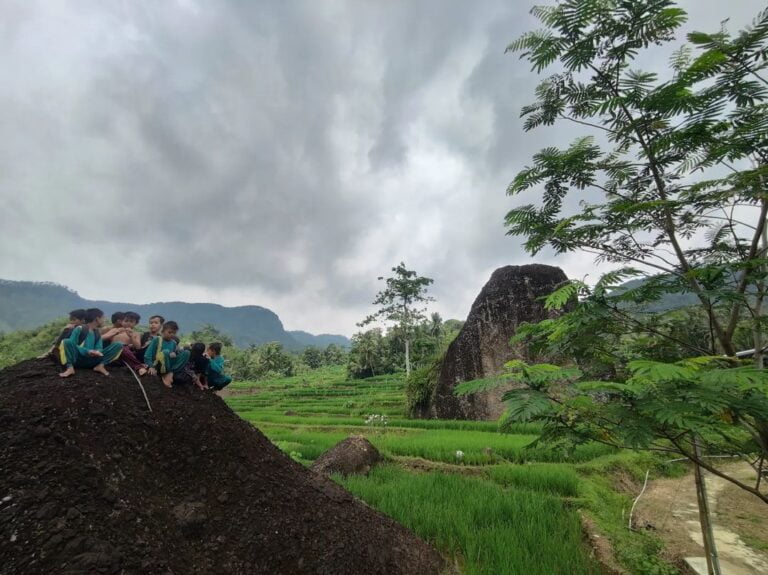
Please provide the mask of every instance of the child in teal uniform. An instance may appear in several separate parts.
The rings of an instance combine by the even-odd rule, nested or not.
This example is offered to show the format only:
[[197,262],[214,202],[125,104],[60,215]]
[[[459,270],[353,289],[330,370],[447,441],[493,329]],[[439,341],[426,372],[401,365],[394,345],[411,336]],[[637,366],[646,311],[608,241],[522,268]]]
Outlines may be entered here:
[[220,390],[227,386],[233,379],[224,373],[224,358],[221,356],[222,344],[218,342],[208,344],[207,354],[209,359],[206,375],[207,385],[215,390]]
[[169,388],[173,385],[174,373],[182,372],[189,360],[190,354],[189,350],[179,350],[176,335],[179,328],[175,321],[168,321],[163,324],[160,335],[153,338],[146,349],[143,361],[149,366],[149,375],[157,375],[159,370],[164,385]]
[[85,324],[75,327],[69,337],[63,340],[59,347],[59,358],[62,365],[65,369],[59,376],[65,378],[75,375],[75,368],[91,368],[95,371],[104,375],[109,375],[105,366],[118,358],[122,351],[122,343],[112,343],[105,347],[101,338],[100,328],[102,327],[104,319],[104,312],[97,308],[92,308],[85,311]]
[[70,336],[74,328],[84,323],[86,310],[84,309],[77,309],[71,311],[69,314],[69,322],[62,331],[48,351],[37,357],[37,359],[56,358],[59,347],[62,341]]

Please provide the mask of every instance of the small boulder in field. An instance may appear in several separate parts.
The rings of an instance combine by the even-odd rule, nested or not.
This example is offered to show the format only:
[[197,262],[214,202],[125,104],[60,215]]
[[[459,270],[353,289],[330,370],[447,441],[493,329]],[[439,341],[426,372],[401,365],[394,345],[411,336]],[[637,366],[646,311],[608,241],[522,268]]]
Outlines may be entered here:
[[366,439],[361,436],[352,436],[339,443],[319,457],[310,468],[317,473],[327,475],[338,473],[344,476],[352,474],[360,474],[367,475],[371,468],[381,460],[381,456],[377,449]]

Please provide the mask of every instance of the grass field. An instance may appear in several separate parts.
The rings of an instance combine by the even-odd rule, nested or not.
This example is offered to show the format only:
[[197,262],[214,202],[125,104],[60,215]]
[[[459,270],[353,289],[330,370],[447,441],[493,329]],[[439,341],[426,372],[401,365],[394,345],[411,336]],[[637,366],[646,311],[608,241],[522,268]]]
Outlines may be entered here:
[[[335,444],[352,434],[365,435],[388,460],[366,477],[337,478],[350,492],[407,526],[437,547],[466,574],[583,574],[600,572],[583,541],[578,508],[595,510],[595,520],[609,535],[614,528],[617,539],[626,550],[627,566],[635,573],[669,573],[667,566],[655,555],[658,550],[648,536],[621,533],[619,522],[628,496],[612,492],[605,473],[628,462],[627,455],[617,454],[602,445],[584,445],[570,455],[545,447],[528,448],[538,432],[535,425],[521,425],[506,433],[499,433],[495,422],[437,420],[414,420],[406,418],[404,382],[402,376],[383,376],[360,381],[346,381],[343,368],[324,368],[302,376],[257,382],[235,382],[226,400],[236,412],[262,430],[280,449],[307,465]],[[387,425],[365,425],[366,417],[373,414],[387,416]]]

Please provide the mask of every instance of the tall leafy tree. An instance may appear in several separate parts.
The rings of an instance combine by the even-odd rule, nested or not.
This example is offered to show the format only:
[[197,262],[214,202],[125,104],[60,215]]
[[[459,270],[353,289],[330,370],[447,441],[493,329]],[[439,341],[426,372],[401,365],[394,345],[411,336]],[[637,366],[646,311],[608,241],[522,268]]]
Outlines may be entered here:
[[366,318],[358,325],[363,326],[380,319],[394,323],[402,334],[404,344],[406,373],[410,375],[411,368],[410,355],[411,340],[414,328],[417,323],[425,319],[426,303],[434,301],[432,297],[426,295],[428,287],[433,283],[433,279],[420,276],[413,270],[408,270],[402,261],[397,267],[392,268],[393,276],[386,279],[386,288],[378,293],[372,304],[380,307],[378,311]]
[[533,189],[542,190],[542,202],[515,207],[505,217],[510,234],[526,236],[525,248],[534,255],[547,245],[559,253],[579,250],[595,254],[598,260],[628,265],[614,280],[651,273],[658,275],[632,294],[636,301],[649,301],[671,292],[693,292],[706,312],[719,349],[731,356],[737,351],[733,339],[740,318],[746,313],[754,318],[756,345],[760,356],[765,271],[768,158],[768,85],[766,81],[768,9],[759,14],[753,26],[733,38],[724,30],[715,34],[691,33],[689,43],[671,56],[670,78],[663,81],[657,73],[634,68],[636,58],[644,49],[670,41],[687,16],[669,0],[570,0],[532,10],[545,27],[519,37],[507,50],[521,52],[538,73],[557,62],[559,70],[542,81],[536,89],[537,100],[522,110],[526,130],[562,122],[582,126],[586,132],[565,149],[548,147],[535,154],[532,164],[521,171],[507,189],[511,196]]
[[[733,37],[725,29],[713,34],[692,32],[685,47],[670,54],[670,67],[666,75],[637,68],[638,56],[674,40],[687,15],[670,0],[562,0],[553,5],[532,8],[542,27],[509,44],[539,73],[556,64],[556,71],[538,84],[535,102],[522,109],[525,130],[567,122],[585,132],[564,149],[549,147],[539,151],[508,187],[509,196],[540,191],[540,202],[515,207],[505,216],[509,234],[525,237],[525,248],[534,255],[546,247],[560,253],[583,251],[620,267],[591,286],[577,279],[553,293],[546,304],[553,309],[579,298],[574,310],[518,334],[574,357],[611,365],[605,381],[587,381],[580,369],[512,362],[501,381],[525,384],[507,393],[507,421],[542,421],[544,440],[568,444],[595,440],[615,446],[678,453],[705,468],[768,502],[759,486],[763,462],[768,454],[768,379],[762,367],[765,284],[767,275],[768,153],[768,9],[759,13],[752,26]],[[632,306],[648,304],[669,293],[693,293],[707,319],[715,349],[702,349],[700,343],[679,341],[687,346],[687,357],[671,364],[641,359],[622,364],[613,358],[611,346],[630,330],[655,330],[653,323],[639,319]],[[701,456],[710,448],[757,456],[757,481],[754,486],[740,480]],[[739,365],[735,335],[744,318],[753,323],[754,366]],[[499,384],[499,379],[466,383],[458,393],[469,393]],[[641,275],[648,279],[632,289],[616,290],[623,281]],[[713,543],[710,530],[702,519],[705,546]],[[701,505],[706,508],[703,482],[698,482]],[[708,560],[716,564],[716,554],[708,552]]]

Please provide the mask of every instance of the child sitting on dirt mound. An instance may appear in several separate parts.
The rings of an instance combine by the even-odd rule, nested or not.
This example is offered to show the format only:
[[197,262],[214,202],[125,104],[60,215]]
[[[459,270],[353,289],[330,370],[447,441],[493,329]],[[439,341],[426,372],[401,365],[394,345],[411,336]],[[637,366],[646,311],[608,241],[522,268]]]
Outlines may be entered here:
[[158,315],[154,315],[149,318],[149,331],[142,333],[140,339],[140,348],[136,355],[139,360],[144,361],[144,357],[146,349],[154,337],[159,335],[165,320],[163,316]]
[[177,334],[179,327],[175,321],[168,321],[163,324],[160,334],[152,339],[145,351],[144,360],[149,367],[149,374],[158,375],[158,369],[165,387],[172,387],[175,373],[182,374],[189,360],[190,354],[189,350],[179,350]]
[[69,312],[69,321],[52,345],[45,353],[36,358],[39,359],[53,358],[57,352],[58,348],[62,341],[70,336],[73,329],[78,326],[84,324],[86,310],[82,309],[77,309]]
[[208,344],[207,354],[210,360],[207,368],[206,377],[209,387],[215,390],[220,390],[227,386],[233,379],[224,373],[224,358],[221,356],[222,344],[218,342]]
[[130,311],[128,312],[115,312],[111,318],[113,324],[111,328],[106,328],[102,329],[102,337],[105,343],[118,342],[123,344],[123,352],[120,357],[120,361],[143,376],[147,373],[148,367],[137,356],[137,352],[141,347],[141,339],[140,334],[134,331],[135,326],[137,325],[140,319],[140,315],[135,312]]
[[59,347],[59,359],[65,370],[59,374],[63,379],[74,375],[76,368],[91,368],[95,371],[104,375],[109,375],[105,366],[119,358],[122,352],[123,345],[118,342],[112,343],[105,347],[102,340],[100,330],[104,320],[104,312],[97,308],[92,308],[85,311],[85,324],[74,327],[69,337],[63,340]]
[[206,376],[210,362],[208,355],[206,353],[206,344],[199,342],[191,344],[190,351],[190,362],[194,376],[193,381],[198,388],[198,389],[205,390],[209,389]]

